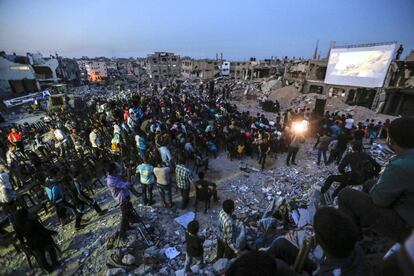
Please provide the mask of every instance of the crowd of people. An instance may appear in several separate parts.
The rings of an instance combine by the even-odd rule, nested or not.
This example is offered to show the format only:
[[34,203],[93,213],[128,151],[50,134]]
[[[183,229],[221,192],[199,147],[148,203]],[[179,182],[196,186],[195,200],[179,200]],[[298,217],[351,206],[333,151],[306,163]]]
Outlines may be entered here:
[[[102,177],[106,175],[106,185],[120,209],[121,219],[118,237],[125,240],[130,223],[140,222],[142,218],[131,203],[131,194],[142,199],[142,205],[151,206],[157,201],[153,189],[158,189],[160,202],[164,208],[188,209],[191,189],[195,191],[195,207],[200,202],[205,203],[204,212],[208,212],[211,200],[220,201],[215,183],[206,180],[209,159],[215,158],[224,151],[229,159],[255,158],[263,171],[266,167],[266,160],[286,153],[286,166],[296,166],[299,162],[298,153],[306,140],[316,136],[317,165],[337,163],[339,174],[329,176],[321,189],[322,194],[327,193],[334,182],[340,183],[331,196],[338,197],[339,210],[329,206],[319,208],[313,220],[314,241],[322,247],[325,256],[318,266],[305,256],[302,266],[295,263],[301,248],[292,244],[280,232],[264,242],[247,243],[245,226],[234,217],[235,203],[230,199],[224,199],[218,216],[219,226],[217,237],[217,259],[238,257],[224,274],[229,275],[298,275],[304,271],[320,275],[368,275],[367,264],[358,242],[368,230],[402,244],[400,251],[384,261],[383,273],[397,269],[409,271],[413,268],[413,238],[408,239],[414,226],[414,154],[414,118],[401,118],[383,123],[370,120],[358,123],[351,116],[327,112],[319,117],[308,109],[288,110],[283,114],[277,114],[270,120],[263,115],[241,112],[215,89],[186,92],[180,89],[180,85],[174,83],[161,90],[154,89],[146,93],[132,93],[125,97],[99,98],[91,100],[88,108],[81,113],[70,109],[51,114],[49,119],[39,125],[13,126],[8,134],[3,130],[1,149],[0,200],[2,208],[9,216],[18,239],[36,258],[39,265],[47,271],[53,271],[59,264],[55,251],[57,247],[52,237],[56,233],[44,227],[22,197],[22,191],[34,191],[39,202],[49,201],[42,206],[53,205],[62,227],[67,227],[69,210],[75,216],[75,230],[80,230],[89,222],[82,218],[87,206],[92,207],[101,217],[107,213],[92,196]],[[203,265],[203,237],[198,235],[199,223],[193,220],[188,226],[186,233],[187,257],[185,267],[187,272],[195,261]],[[383,168],[364,150],[364,141],[374,142],[378,138],[384,138],[397,155]],[[363,185],[363,192],[348,188],[348,186]],[[172,202],[174,190],[179,194],[180,202]],[[47,251],[51,257],[52,264],[44,258]],[[10,234],[1,228],[1,236]],[[272,218],[279,221],[275,212]],[[224,89],[223,96],[229,92]]]

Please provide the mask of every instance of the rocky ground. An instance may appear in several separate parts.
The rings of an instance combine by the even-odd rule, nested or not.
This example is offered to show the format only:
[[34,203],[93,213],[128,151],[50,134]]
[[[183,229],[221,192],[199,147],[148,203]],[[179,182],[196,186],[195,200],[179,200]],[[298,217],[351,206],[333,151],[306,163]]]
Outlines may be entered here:
[[[129,231],[128,241],[119,245],[123,259],[123,263],[128,264],[123,268],[117,268],[109,269],[106,264],[114,250],[107,250],[106,243],[113,232],[118,229],[120,220],[120,211],[114,203],[106,187],[100,187],[95,195],[101,206],[110,210],[105,216],[99,217],[92,209],[86,214],[86,218],[92,219],[85,229],[76,232],[72,223],[59,230],[57,241],[62,251],[62,267],[53,274],[58,275],[168,275],[181,274],[185,259],[184,228],[173,219],[190,211],[194,212],[193,199],[186,210],[162,208],[156,192],[156,204],[151,207],[145,207],[141,205],[141,199],[133,198],[133,205],[144,218],[144,222],[152,234],[148,236],[153,246],[143,243],[137,227]],[[279,196],[294,198],[298,202],[307,202],[311,187],[322,183],[325,177],[336,169],[333,165],[328,167],[315,165],[316,152],[312,150],[311,141],[301,150],[298,156],[298,166],[287,167],[284,163],[286,154],[281,154],[276,160],[273,156],[268,158],[265,171],[261,172],[255,159],[247,158],[229,161],[223,153],[210,161],[210,168],[207,172],[207,178],[217,183],[219,192],[220,202],[228,198],[235,200],[237,208],[235,213],[240,219],[259,218],[274,197]],[[220,203],[212,203],[211,207],[205,215],[200,206],[195,218],[200,222],[201,233],[206,237],[205,248],[205,260],[207,265],[203,271],[206,275],[213,275],[226,267],[228,260],[221,260],[217,263],[211,262],[215,257],[216,243],[215,234],[217,227]],[[23,254],[18,253],[11,247],[0,249],[0,269],[2,275],[20,275],[24,274],[43,275],[44,273],[38,269],[30,270]],[[47,227],[57,229],[57,221],[54,215],[50,216],[42,215],[42,219]],[[179,252],[178,256],[172,259],[168,259],[165,254],[166,249],[173,247]],[[179,203],[180,198],[176,193],[174,199],[175,203]],[[246,166],[249,172],[239,169]],[[197,267],[193,267],[194,271],[200,273]]]
[[[223,154],[212,160],[206,178],[217,183],[219,192],[220,202],[228,198],[235,200],[237,208],[236,213],[239,217],[255,216],[260,217],[275,195],[303,197],[306,199],[310,186],[322,182],[324,178],[334,167],[317,167],[315,163],[315,153],[311,149],[311,142],[300,152],[298,158],[299,166],[287,167],[284,163],[285,154],[281,155],[276,159],[272,156],[268,158],[265,171],[260,172],[256,160],[249,158],[231,161]],[[85,217],[91,220],[85,229],[76,232],[72,223],[59,230],[57,241],[62,251],[62,268],[54,274],[58,275],[103,274],[107,273],[108,256],[112,251],[106,250],[106,243],[113,232],[118,229],[120,220],[120,212],[113,201],[107,188],[101,186],[94,196],[103,208],[108,208],[109,212],[101,218],[92,210],[88,211]],[[126,268],[133,275],[143,275],[145,271],[167,275],[171,275],[182,268],[185,260],[184,235],[184,228],[173,219],[194,209],[192,200],[187,210],[163,208],[160,203],[157,191],[155,193],[157,203],[150,207],[141,206],[141,199],[133,198],[133,205],[144,218],[144,222],[153,234],[149,236],[154,245],[154,248],[139,242],[133,245],[141,248],[140,254],[133,255],[136,261],[126,260],[137,265]],[[212,203],[208,212],[204,215],[201,204],[195,216],[200,223],[201,233],[206,236],[205,249],[205,257],[207,264],[206,271],[214,271],[211,261],[215,258],[215,234],[220,203]],[[18,253],[11,247],[0,249],[1,262],[1,274],[27,274],[30,270],[23,254]],[[52,211],[52,216],[42,214],[42,219],[47,227],[55,229],[59,227]],[[142,240],[136,226],[130,233],[129,240],[125,243],[125,248],[136,240]],[[165,257],[165,250],[169,247],[174,247],[181,254],[170,260]],[[250,172],[240,171],[241,166],[251,168]],[[173,199],[178,205],[180,198],[176,193]],[[42,275],[41,271],[35,269],[32,273],[36,275]],[[149,248],[142,259],[142,249]],[[316,170],[320,172],[315,176]],[[143,262],[149,265],[141,265]]]

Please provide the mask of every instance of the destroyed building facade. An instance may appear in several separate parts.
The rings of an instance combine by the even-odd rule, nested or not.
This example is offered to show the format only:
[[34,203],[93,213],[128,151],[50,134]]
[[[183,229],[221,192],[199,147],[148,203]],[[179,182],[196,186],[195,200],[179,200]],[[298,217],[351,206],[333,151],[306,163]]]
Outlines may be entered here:
[[86,72],[88,81],[92,83],[96,83],[103,82],[107,79],[108,75],[108,69],[107,65],[108,59],[104,58],[99,58],[93,59],[83,58],[77,61],[81,69],[82,67]]
[[27,56],[21,56],[14,54],[8,55],[4,52],[0,52],[0,98],[5,99],[22,96],[30,92],[39,91],[40,87],[39,83],[36,78],[35,72]]
[[155,53],[147,56],[147,62],[146,67],[147,73],[152,79],[159,80],[165,79],[173,77],[179,77],[181,73],[181,61],[180,56],[173,54],[175,53],[163,52],[155,52]]
[[219,74],[219,61],[211,59],[193,59],[189,57],[185,57],[181,59],[181,75],[185,78],[199,78],[204,80],[209,79],[216,78]]
[[243,80],[258,78],[263,78],[273,76],[279,76],[283,75],[284,70],[284,66],[282,62],[278,59],[273,59],[273,56],[271,59],[257,60],[257,62],[255,58],[251,58],[249,61],[237,61],[231,62],[230,75],[236,79]]
[[345,104],[352,105],[363,106],[371,109],[377,112],[392,115],[414,115],[414,61],[410,61],[408,57],[407,60],[393,60],[388,70],[383,87],[377,88],[368,88],[364,87],[328,84],[324,82],[329,59],[315,60],[296,60],[288,61],[283,76],[284,81],[288,84],[293,84],[303,93],[316,93],[340,98]]

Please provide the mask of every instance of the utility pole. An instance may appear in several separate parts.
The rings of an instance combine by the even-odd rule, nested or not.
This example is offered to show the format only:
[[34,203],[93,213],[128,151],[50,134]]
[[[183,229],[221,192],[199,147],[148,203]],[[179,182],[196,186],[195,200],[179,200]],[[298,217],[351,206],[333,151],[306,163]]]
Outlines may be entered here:
[[319,42],[319,38],[316,43],[316,46],[314,52],[313,57],[314,61],[317,57],[318,49]]

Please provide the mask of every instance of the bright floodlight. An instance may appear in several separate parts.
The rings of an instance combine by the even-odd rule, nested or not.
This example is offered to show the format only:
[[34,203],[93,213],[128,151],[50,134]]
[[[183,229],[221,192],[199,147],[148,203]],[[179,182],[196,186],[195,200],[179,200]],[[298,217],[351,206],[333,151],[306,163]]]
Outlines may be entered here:
[[301,133],[306,132],[308,128],[308,121],[304,120],[300,122],[293,122],[292,124],[292,128],[293,132],[298,134]]

